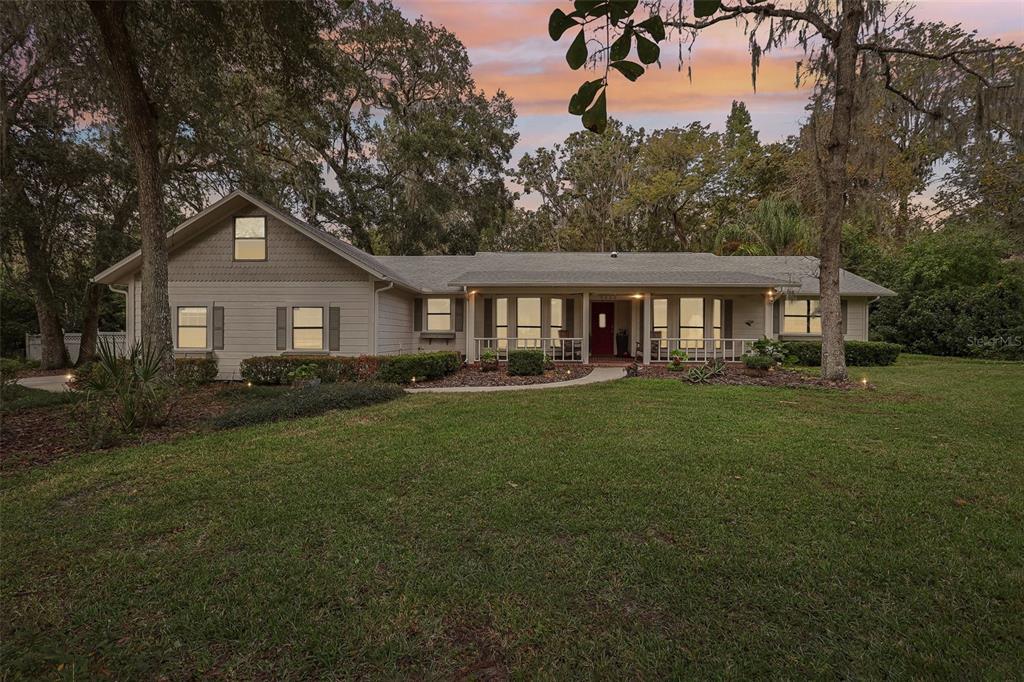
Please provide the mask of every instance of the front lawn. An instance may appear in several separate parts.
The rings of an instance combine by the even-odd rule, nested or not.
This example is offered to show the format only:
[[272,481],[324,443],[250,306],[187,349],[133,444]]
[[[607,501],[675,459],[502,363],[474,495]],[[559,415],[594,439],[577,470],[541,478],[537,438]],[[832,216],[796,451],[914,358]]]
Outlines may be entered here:
[[177,442],[91,454],[11,475],[2,481],[0,676],[308,678],[595,677],[1015,677],[1024,666],[1024,364],[903,357],[895,367],[853,371],[878,387],[874,390],[835,391],[737,386],[694,386],[671,380],[635,379],[571,389],[482,394],[426,394],[351,412],[186,438]]

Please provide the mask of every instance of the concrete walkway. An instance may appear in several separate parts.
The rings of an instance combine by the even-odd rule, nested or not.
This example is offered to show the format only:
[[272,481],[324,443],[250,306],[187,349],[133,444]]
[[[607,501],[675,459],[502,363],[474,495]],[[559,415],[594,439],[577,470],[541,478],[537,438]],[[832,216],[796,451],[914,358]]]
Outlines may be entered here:
[[68,390],[67,381],[67,375],[66,374],[55,375],[27,377],[18,380],[18,384],[30,388],[54,392],[64,392]]
[[583,377],[571,380],[558,382],[523,385],[487,386],[430,387],[426,388],[406,389],[408,393],[463,393],[486,392],[548,389],[577,386],[611,381],[624,377],[626,373],[625,368],[619,367],[595,367],[591,373]]

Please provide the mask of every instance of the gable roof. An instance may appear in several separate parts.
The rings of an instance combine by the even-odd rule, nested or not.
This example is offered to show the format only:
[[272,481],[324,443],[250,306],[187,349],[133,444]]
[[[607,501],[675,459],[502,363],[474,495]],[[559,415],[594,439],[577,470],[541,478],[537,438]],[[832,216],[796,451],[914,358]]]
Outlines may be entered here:
[[[752,288],[775,288],[791,294],[815,296],[819,294],[819,259],[808,256],[718,256],[708,253],[665,252],[657,253],[537,252],[479,252],[474,255],[433,256],[374,256],[333,235],[242,191],[234,191],[168,232],[168,249],[172,251],[247,205],[257,207],[372,275],[418,293],[455,293],[474,286],[674,286]],[[896,295],[892,291],[847,271],[840,270],[840,291],[842,295],[874,297]],[[117,283],[141,266],[141,251],[136,251],[93,278],[99,283]]]
[[[377,278],[393,281],[407,288],[415,290],[415,286],[399,274],[380,262],[371,255],[323,230],[310,225],[267,203],[240,190],[236,190],[190,218],[167,233],[168,252],[196,237],[248,204],[256,207],[296,230]],[[116,283],[140,267],[142,261],[141,250],[137,250],[97,275],[93,280],[100,283]]]

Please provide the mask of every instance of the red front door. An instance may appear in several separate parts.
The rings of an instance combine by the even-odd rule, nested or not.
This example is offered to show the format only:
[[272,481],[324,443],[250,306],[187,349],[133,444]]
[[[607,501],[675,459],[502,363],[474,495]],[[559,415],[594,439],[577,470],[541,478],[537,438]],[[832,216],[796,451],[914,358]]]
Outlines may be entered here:
[[591,302],[591,327],[590,350],[591,354],[602,355],[614,355],[614,302]]

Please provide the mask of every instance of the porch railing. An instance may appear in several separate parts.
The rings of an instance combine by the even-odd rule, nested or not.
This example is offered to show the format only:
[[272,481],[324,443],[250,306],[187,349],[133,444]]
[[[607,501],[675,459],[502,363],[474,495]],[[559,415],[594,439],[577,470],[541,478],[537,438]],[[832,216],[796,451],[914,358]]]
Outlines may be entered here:
[[582,362],[583,356],[583,338],[531,338],[497,337],[495,338],[476,338],[477,359],[482,358],[485,351],[494,351],[497,361],[502,362],[508,361],[508,354],[509,350],[528,349],[542,350],[545,356],[555,362]]
[[685,352],[690,361],[706,361],[721,360],[727,362],[740,361],[743,355],[749,352],[756,339],[720,339],[710,338],[692,339],[666,338],[666,339],[651,339],[651,362],[669,362],[672,358],[672,352],[678,350]]

